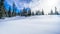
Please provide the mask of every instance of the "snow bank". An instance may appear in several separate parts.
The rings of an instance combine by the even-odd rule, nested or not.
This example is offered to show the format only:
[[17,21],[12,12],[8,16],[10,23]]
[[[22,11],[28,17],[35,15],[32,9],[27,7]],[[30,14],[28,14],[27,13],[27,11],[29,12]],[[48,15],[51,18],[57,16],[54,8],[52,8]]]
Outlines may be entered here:
[[[25,17],[19,17],[19,16],[11,18],[6,18],[5,20],[9,19],[7,20],[9,21],[0,22],[0,34],[60,34],[60,16],[55,15],[57,16],[48,16],[44,15],[46,16],[37,16]],[[22,19],[21,20],[21,18],[22,18]],[[11,19],[12,19],[12,20],[11,21]]]

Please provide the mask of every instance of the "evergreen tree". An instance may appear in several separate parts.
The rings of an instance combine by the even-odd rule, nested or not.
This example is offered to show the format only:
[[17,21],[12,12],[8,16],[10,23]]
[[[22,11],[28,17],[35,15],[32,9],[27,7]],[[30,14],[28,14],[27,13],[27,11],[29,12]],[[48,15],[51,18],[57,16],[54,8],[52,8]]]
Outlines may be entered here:
[[16,16],[16,7],[14,1],[13,3],[13,9],[12,16]]
[[4,4],[4,0],[0,0],[0,18],[5,17],[5,11]]
[[20,16],[21,16],[21,12],[18,12],[17,15]]
[[31,9],[29,9],[28,12],[28,16],[31,16]]
[[38,15],[38,12],[36,12],[36,15]]
[[9,17],[13,16],[11,14],[11,7],[9,7],[8,16]]
[[59,15],[59,14],[56,7],[55,8],[55,14],[58,15]]
[[27,16],[27,11],[24,7],[22,14],[22,16]]
[[52,9],[51,11],[51,15],[53,15],[54,14]]
[[34,12],[32,12],[31,15],[34,15]]
[[44,15],[44,10],[42,8],[42,15]]
[[8,11],[6,9],[5,15],[6,13],[6,17],[8,17]]
[[41,15],[41,12],[40,11],[36,11],[36,15]]

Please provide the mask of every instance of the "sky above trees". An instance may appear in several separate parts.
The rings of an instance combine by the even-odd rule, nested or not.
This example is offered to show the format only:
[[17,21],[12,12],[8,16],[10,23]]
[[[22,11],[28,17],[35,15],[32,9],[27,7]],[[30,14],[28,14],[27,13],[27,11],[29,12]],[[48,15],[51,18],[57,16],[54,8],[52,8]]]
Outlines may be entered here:
[[55,6],[58,8],[58,12],[60,8],[60,0],[5,0],[5,4],[7,8],[9,6],[7,5],[12,6],[12,3],[15,2],[16,6],[19,10],[25,8],[23,7],[28,8],[28,7],[31,8],[32,11],[35,11],[40,10],[41,12],[41,9],[44,9],[44,12],[47,13],[52,9],[54,10]]

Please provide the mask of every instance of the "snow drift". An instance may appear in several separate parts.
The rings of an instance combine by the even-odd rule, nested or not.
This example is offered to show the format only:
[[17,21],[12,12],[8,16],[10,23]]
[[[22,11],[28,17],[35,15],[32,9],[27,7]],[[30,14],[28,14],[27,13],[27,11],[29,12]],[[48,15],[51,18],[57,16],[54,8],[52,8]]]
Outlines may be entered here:
[[44,15],[46,16],[37,16],[25,17],[18,17],[20,16],[10,18],[2,19],[0,21],[0,34],[60,34],[60,16],[54,15],[55,16],[51,15],[53,16],[48,15],[50,16]]

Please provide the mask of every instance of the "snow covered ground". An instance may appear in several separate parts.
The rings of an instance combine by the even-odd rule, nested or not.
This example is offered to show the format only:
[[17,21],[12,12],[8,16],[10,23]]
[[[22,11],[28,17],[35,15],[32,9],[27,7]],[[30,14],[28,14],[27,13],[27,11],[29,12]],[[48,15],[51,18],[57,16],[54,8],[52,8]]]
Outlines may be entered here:
[[37,16],[25,17],[20,17],[18,16],[4,19],[0,19],[0,34],[60,34],[60,16],[54,15],[55,16],[51,15],[52,16],[48,15],[49,16],[46,15],[44,16]]

